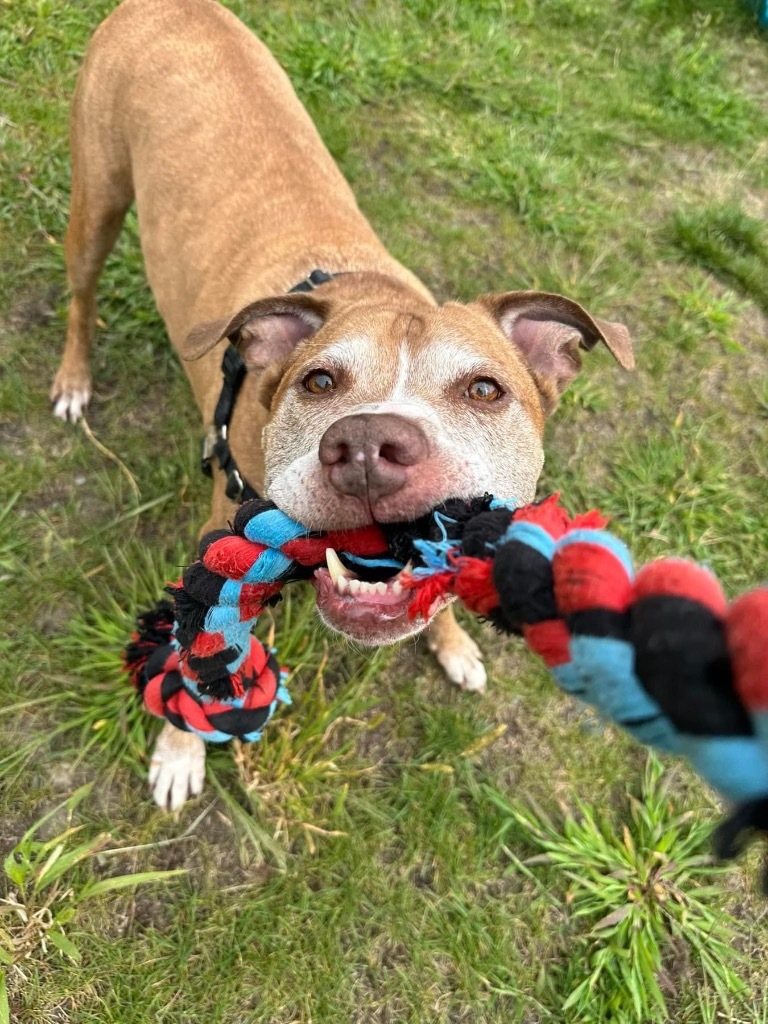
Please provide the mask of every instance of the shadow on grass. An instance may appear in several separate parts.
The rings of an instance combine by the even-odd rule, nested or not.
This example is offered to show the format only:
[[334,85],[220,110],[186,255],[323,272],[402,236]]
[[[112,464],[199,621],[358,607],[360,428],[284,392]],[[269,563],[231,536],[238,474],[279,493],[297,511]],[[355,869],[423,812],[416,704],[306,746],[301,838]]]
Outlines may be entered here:
[[695,208],[679,209],[674,215],[668,231],[672,244],[685,258],[711,272],[725,284],[736,289],[760,306],[763,312],[768,314],[768,242],[763,224],[745,213],[738,205],[730,203],[701,209]]

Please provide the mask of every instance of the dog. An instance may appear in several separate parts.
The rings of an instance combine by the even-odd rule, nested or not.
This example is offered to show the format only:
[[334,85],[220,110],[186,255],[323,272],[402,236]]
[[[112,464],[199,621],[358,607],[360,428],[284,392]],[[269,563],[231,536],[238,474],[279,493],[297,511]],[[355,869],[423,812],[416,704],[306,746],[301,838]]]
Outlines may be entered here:
[[[148,280],[171,341],[181,357],[216,456],[211,514],[201,533],[226,526],[246,485],[313,530],[348,528],[417,518],[443,499],[491,493],[530,502],[543,465],[542,429],[559,396],[580,369],[580,353],[602,341],[624,369],[633,367],[632,344],[626,327],[597,319],[570,298],[531,290],[485,295],[470,303],[437,303],[424,283],[389,254],[370,226],[286,76],[268,50],[232,13],[212,0],[126,0],[96,29],[74,92],[71,123],[72,200],[65,249],[71,297],[64,354],[50,394],[56,417],[78,420],[91,397],[90,355],[95,331],[97,280],[131,203],[135,201]],[[393,643],[424,628],[408,619],[406,599],[385,566],[379,581],[358,580],[331,556],[316,580],[318,614],[333,629],[367,646]],[[205,754],[203,741],[166,723],[159,736],[150,766],[150,785],[157,804],[175,810],[203,788]],[[427,643],[452,681],[469,690],[483,690],[486,677],[479,650],[445,607],[427,627]],[[226,349],[246,371],[239,391],[222,379],[222,354]],[[215,410],[227,405],[226,425]]]

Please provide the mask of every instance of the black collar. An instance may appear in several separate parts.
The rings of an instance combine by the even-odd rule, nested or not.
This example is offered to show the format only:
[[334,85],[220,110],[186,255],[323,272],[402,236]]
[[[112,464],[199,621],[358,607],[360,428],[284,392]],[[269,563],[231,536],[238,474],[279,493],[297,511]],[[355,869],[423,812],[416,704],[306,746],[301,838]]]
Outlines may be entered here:
[[[225,350],[222,362],[222,388],[214,413],[213,422],[209,428],[203,441],[201,465],[202,472],[211,478],[213,474],[213,459],[226,476],[226,496],[238,504],[260,496],[255,490],[241,475],[231,451],[228,439],[228,429],[237,397],[247,371],[244,361],[235,347],[230,344]],[[304,281],[291,288],[289,293],[310,292],[321,285],[340,275],[328,273],[315,268]]]

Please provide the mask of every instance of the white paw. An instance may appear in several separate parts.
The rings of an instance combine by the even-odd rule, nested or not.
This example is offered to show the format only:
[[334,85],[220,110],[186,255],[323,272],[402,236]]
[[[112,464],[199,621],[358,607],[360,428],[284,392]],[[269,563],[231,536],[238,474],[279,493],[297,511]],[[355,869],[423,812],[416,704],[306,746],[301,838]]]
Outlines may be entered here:
[[81,417],[84,410],[87,406],[91,396],[90,389],[86,388],[82,389],[65,389],[54,399],[53,410],[54,416],[64,421],[77,422]]
[[476,643],[463,632],[451,638],[451,643],[440,646],[429,644],[430,648],[450,681],[467,691],[482,692],[486,691],[487,675],[480,650]]
[[205,742],[195,735],[178,730],[167,724],[160,733],[151,759],[148,780],[155,803],[165,810],[176,811],[191,797],[199,795],[203,789],[205,774]]

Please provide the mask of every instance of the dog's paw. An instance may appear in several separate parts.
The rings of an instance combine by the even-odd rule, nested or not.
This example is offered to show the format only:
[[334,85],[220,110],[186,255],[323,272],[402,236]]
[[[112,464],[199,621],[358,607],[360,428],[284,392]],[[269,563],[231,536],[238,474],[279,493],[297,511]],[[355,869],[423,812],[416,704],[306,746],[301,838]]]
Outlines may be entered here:
[[486,690],[487,676],[479,646],[458,626],[451,633],[449,639],[428,638],[428,645],[450,681],[467,691],[482,692]]
[[81,417],[91,398],[91,384],[87,375],[72,375],[60,370],[55,379],[50,392],[50,398],[53,408],[53,415],[63,421],[77,422]]
[[148,780],[155,803],[165,810],[176,811],[191,797],[200,795],[203,789],[205,774],[205,742],[194,734],[181,731],[166,723],[159,736],[151,759]]

